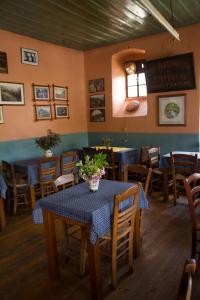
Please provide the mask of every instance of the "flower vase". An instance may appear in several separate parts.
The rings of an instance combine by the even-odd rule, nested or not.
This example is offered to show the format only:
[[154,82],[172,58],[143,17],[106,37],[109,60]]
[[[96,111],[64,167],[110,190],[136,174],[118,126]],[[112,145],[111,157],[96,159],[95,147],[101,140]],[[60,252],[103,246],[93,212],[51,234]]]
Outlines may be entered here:
[[89,183],[90,191],[94,192],[98,190],[99,186],[100,179],[99,178],[97,179],[92,179],[88,181]]
[[44,154],[45,158],[48,158],[53,156],[53,154],[51,150],[49,149],[47,150],[45,150]]

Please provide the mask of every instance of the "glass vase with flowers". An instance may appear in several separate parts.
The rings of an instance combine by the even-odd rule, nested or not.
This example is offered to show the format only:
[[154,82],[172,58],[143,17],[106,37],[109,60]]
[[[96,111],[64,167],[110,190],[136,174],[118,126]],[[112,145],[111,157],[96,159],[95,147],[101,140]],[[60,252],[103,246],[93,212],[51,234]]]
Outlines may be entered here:
[[35,141],[36,145],[45,151],[44,155],[46,156],[44,157],[52,157],[53,154],[52,153],[51,149],[57,146],[61,141],[60,136],[49,129],[47,131],[47,135],[45,136],[39,137],[41,138],[36,138]]

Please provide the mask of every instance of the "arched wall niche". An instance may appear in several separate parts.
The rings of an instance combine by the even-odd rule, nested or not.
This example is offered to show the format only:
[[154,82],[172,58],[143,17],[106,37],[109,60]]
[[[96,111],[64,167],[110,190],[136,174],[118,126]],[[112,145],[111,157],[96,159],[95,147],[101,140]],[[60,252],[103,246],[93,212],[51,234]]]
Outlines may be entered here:
[[145,50],[141,49],[129,48],[128,49],[122,50],[112,55],[112,64],[111,62],[112,70],[112,113],[113,117],[129,117],[145,115],[147,111],[147,109],[146,108],[144,112],[144,109],[135,111],[135,112],[130,113],[126,112],[125,108],[126,90],[126,74],[124,68],[124,66],[125,62],[130,61],[145,59]]

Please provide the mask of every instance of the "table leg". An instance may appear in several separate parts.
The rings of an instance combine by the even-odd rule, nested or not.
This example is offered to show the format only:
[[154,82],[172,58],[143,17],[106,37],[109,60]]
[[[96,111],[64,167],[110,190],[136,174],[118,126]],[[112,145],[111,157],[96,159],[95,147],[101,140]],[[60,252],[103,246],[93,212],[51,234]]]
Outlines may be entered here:
[[6,226],[6,220],[5,215],[4,204],[3,200],[4,201],[2,197],[0,195],[0,231],[2,231]]
[[33,209],[35,207],[36,201],[35,189],[34,184],[33,186],[29,186],[30,197],[31,203],[31,208]]
[[163,174],[163,187],[164,197],[164,201],[168,201],[169,199],[169,178],[168,180],[169,170],[167,168],[163,168],[162,170]]
[[48,269],[50,279],[55,280],[59,279],[60,275],[59,274],[58,260],[57,253],[56,236],[55,225],[55,220],[51,213],[46,210],[47,209],[43,209],[44,227],[45,231],[46,243],[47,249]]
[[100,247],[97,241],[96,245],[94,245],[89,242],[88,243],[88,252],[89,264],[90,272],[91,288],[91,292],[92,300],[97,300],[101,299],[101,279],[100,260]]

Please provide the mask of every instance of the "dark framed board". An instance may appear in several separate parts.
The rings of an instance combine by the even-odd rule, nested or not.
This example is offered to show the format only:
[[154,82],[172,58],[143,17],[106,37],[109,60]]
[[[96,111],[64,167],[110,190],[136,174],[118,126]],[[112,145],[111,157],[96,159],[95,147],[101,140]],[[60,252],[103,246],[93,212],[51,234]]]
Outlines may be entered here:
[[146,67],[145,74],[146,72],[147,92],[150,93],[164,92],[173,91],[196,89],[194,70],[193,53],[180,54],[182,55],[173,56],[146,62]]

